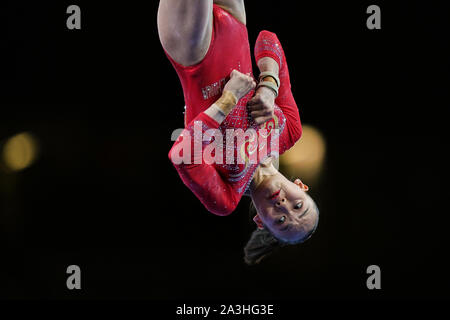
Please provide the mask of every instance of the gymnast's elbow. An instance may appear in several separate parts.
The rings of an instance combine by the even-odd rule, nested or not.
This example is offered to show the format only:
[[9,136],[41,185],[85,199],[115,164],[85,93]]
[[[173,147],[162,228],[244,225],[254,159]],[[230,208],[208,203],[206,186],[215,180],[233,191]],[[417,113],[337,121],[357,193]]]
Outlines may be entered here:
[[236,208],[238,203],[236,202],[234,197],[228,194],[229,198],[226,197],[221,200],[219,199],[211,201],[208,201],[208,203],[204,203],[208,211],[216,215],[221,216],[227,216],[231,214]]
[[208,211],[218,216],[227,216],[231,214],[233,212],[235,208],[228,207],[226,206],[222,207],[216,206],[207,206]]
[[175,165],[173,157],[173,149],[172,147],[168,153],[168,157],[171,162]]
[[168,157],[172,164],[176,167],[181,167],[181,165],[185,164],[186,159],[183,156],[183,151],[182,149],[180,153],[179,143],[175,143],[168,153]]
[[302,127],[300,122],[297,122],[299,123],[294,126],[293,127],[290,133],[291,137],[291,139],[294,143],[298,141],[302,137],[302,133],[303,133]]

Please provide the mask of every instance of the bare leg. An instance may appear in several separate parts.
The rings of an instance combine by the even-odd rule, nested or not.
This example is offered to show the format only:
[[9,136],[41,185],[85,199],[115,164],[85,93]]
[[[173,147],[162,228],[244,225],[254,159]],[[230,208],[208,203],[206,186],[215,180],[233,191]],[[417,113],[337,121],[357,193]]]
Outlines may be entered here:
[[213,0],[160,0],[158,15],[158,30],[161,43],[166,52],[177,62],[183,65],[189,66],[197,63],[203,59],[207,52],[211,41],[213,12]]
[[233,16],[244,24],[246,24],[246,16],[245,9],[244,0],[214,0],[214,4],[216,4],[223,8],[225,10],[231,13]]

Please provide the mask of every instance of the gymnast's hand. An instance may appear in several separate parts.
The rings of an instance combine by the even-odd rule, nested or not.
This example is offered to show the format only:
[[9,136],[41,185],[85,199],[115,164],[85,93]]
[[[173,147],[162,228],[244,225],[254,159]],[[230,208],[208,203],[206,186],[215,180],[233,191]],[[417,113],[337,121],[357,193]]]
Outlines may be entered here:
[[235,96],[238,101],[249,92],[256,87],[256,83],[254,79],[250,76],[242,73],[236,70],[233,70],[230,75],[230,80],[226,84],[223,91],[228,91],[232,92]]
[[248,103],[247,105],[251,115],[258,126],[272,119],[274,115],[274,107],[275,95],[272,90],[266,87],[261,86],[257,89],[256,93],[253,97]]

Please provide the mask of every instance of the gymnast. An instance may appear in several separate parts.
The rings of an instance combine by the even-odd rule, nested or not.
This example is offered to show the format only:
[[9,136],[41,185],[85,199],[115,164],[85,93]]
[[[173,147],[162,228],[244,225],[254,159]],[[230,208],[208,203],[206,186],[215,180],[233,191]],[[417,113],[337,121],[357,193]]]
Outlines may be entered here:
[[[243,0],[183,0],[160,0],[158,15],[158,29],[161,42],[167,56],[174,67],[181,81],[186,106],[184,116],[185,128],[176,141],[169,153],[169,157],[185,185],[191,190],[209,211],[218,215],[227,215],[234,211],[243,195],[251,196],[251,212],[255,212],[253,219],[257,227],[244,249],[246,263],[250,265],[258,263],[277,248],[290,244],[298,244],[308,239],[317,228],[320,213],[314,201],[308,194],[308,186],[298,179],[292,182],[284,177],[273,165],[274,158],[292,147],[301,136],[302,130],[298,108],[292,94],[288,67],[283,49],[276,35],[267,31],[260,32],[255,45],[254,56],[260,73],[257,84],[252,75],[252,66]],[[235,160],[240,156],[245,162],[211,163],[194,161],[194,151],[189,155],[192,161],[182,162],[174,160],[181,156],[180,147],[186,139],[195,139],[194,129],[200,122],[202,135],[212,130],[220,130],[224,135],[227,129],[256,130],[259,138],[263,133],[269,138],[278,141],[274,149],[272,143],[266,143],[267,156],[258,158],[258,162],[249,161],[250,154],[256,150],[250,141],[236,146],[232,155]],[[212,140],[202,142],[203,151],[216,141]]]

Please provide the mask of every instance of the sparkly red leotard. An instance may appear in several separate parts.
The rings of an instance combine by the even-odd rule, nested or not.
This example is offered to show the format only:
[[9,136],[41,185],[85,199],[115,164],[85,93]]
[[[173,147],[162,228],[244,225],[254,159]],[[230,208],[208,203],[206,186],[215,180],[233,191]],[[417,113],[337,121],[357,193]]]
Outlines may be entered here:
[[[195,141],[201,145],[204,150],[216,140],[202,141],[206,131],[210,129],[218,129],[226,137],[226,129],[259,130],[246,110],[246,103],[255,92],[251,92],[240,100],[227,117],[220,125],[203,112],[219,98],[226,78],[234,68],[244,73],[251,72],[251,60],[246,27],[220,7],[214,5],[214,25],[212,38],[209,50],[204,59],[197,65],[188,67],[182,66],[169,58],[178,73],[183,88],[186,106],[185,121],[187,125],[169,152],[169,156],[182,180],[210,212],[219,215],[228,215],[235,209],[248,186],[259,163],[248,162],[249,155],[256,151],[251,142],[238,146],[235,144],[232,156],[235,160],[234,164],[226,163],[208,163],[195,161],[194,143],[192,143],[189,157],[190,161],[178,163],[174,159],[183,155],[184,150],[181,146],[187,141]],[[289,74],[283,50],[275,34],[263,30],[259,35],[255,47],[255,57],[257,61],[263,57],[271,57],[276,60],[280,68],[280,83],[279,94],[275,101],[275,115],[273,120],[266,122],[264,127],[267,131],[266,154],[276,156],[287,150],[300,138],[302,131],[298,109],[291,92]],[[237,154],[247,161],[237,165]],[[201,135],[195,137],[194,128],[200,128]],[[225,137],[222,143],[225,151]],[[272,144],[272,140],[280,143]],[[265,158],[258,158],[259,162]]]

